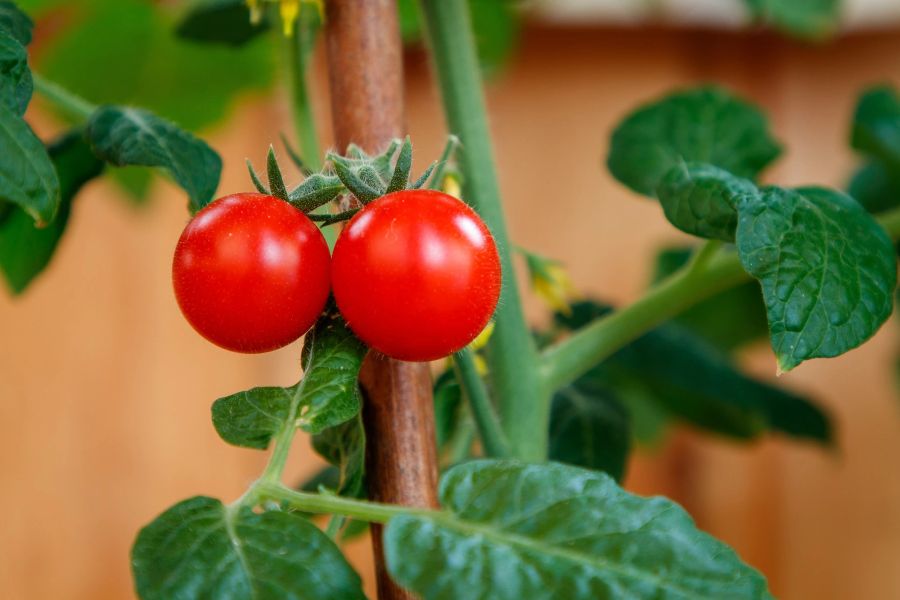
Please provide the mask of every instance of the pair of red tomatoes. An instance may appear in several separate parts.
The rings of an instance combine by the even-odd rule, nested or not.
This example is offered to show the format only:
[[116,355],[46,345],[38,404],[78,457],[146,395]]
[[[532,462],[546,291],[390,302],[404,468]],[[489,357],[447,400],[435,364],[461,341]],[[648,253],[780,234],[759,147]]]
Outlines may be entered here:
[[190,324],[206,339],[226,349],[248,353],[266,352],[287,345],[302,336],[322,313],[331,290],[347,325],[369,346],[389,356],[408,361],[436,360],[462,348],[478,335],[491,318],[500,294],[501,274],[497,248],[485,224],[468,205],[444,193],[425,190],[407,190],[386,195],[363,207],[340,234],[331,257],[323,235],[308,217],[288,203],[274,197],[255,193],[241,193],[220,198],[200,211],[186,227],[176,248],[173,266],[174,289],[179,306]]

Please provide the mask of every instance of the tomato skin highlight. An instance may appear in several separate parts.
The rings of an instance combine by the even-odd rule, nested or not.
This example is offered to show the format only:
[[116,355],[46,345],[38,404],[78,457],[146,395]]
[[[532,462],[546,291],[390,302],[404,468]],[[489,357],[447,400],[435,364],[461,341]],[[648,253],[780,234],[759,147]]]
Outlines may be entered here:
[[352,218],[336,242],[332,259],[332,281],[335,300],[348,325],[361,340],[387,356],[408,361],[427,361],[442,358],[466,346],[483,330],[492,316],[500,295],[501,267],[495,243],[485,224],[469,206],[450,195],[430,190],[405,190],[386,195],[370,203]]
[[330,257],[327,243],[318,228],[300,211],[278,198],[258,193],[239,193],[220,198],[202,209],[187,225],[176,246],[173,263],[173,282],[176,299],[184,316],[200,335],[222,348],[243,353],[259,353],[274,350],[295,341],[311,327],[324,309],[330,290]]

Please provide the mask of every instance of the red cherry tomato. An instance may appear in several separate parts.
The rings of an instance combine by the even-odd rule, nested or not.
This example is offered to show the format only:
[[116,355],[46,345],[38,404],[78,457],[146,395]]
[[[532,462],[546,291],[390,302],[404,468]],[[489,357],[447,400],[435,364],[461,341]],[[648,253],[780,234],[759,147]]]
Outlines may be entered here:
[[456,198],[440,192],[424,190],[408,190],[389,194],[370,203],[352,218],[335,245],[332,261],[333,291],[337,305],[349,326],[365,343],[388,356],[407,361],[425,361],[441,358],[464,347],[480,333],[491,318],[500,294],[501,270],[496,245],[486,226],[471,208]]
[[329,251],[321,232],[304,214],[287,203],[274,197],[255,193],[240,193],[218,199],[201,210],[186,227],[176,247],[173,265],[173,280],[176,298],[184,315],[197,332],[215,344],[232,351],[251,353],[271,351],[293,342],[309,329],[322,311],[327,300],[330,286]]

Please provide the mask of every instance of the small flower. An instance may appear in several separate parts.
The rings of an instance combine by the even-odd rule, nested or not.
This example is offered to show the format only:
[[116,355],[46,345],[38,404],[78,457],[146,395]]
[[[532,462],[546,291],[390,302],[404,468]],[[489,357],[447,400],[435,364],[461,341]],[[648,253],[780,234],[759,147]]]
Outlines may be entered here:
[[447,194],[460,199],[461,197],[461,186],[458,177],[452,173],[447,173],[444,178],[443,182],[441,182],[442,191]]
[[566,271],[559,262],[519,249],[525,258],[532,287],[536,294],[555,310],[566,315],[571,315],[570,299],[577,299],[579,295]]
[[295,23],[299,14],[300,6],[300,0],[281,0],[280,3],[279,10],[283,26],[283,32],[286,37],[290,37],[293,33]]

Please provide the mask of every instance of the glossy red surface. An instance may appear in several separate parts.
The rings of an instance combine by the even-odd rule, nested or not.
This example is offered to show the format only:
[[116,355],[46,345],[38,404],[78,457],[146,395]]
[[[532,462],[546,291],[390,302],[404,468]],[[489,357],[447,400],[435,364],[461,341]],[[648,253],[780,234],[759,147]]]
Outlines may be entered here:
[[287,203],[274,197],[255,193],[243,193],[223,197],[206,206],[187,225],[176,247],[173,265],[173,281],[176,298],[185,317],[202,336],[221,347],[237,352],[254,353],[270,351],[293,342],[310,328],[324,308],[330,289],[329,250],[321,232],[304,214]]
[[498,253],[493,239],[484,223],[471,208],[456,198],[440,192],[424,190],[408,190],[387,195],[371,203],[353,217],[337,241],[332,258],[333,293],[339,308],[351,329],[370,346],[391,357],[411,361],[435,360],[461,349],[479,334],[491,318],[500,294],[501,274]]

